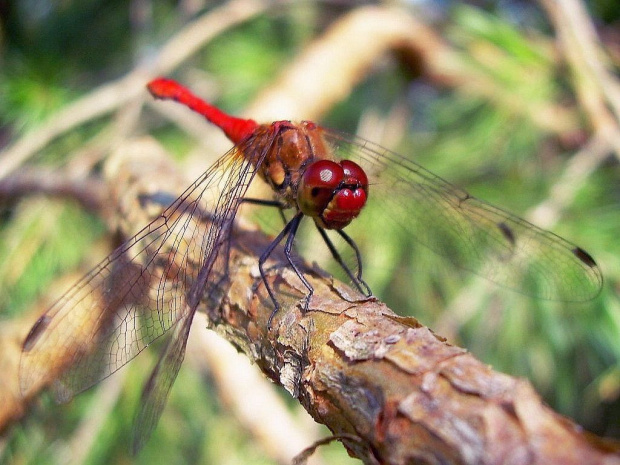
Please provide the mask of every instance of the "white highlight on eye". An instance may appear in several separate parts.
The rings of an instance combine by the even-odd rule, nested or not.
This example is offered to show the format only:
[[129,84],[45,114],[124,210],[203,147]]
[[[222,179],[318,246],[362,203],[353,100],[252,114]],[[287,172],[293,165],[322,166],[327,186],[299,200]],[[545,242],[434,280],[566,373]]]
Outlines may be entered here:
[[328,169],[325,169],[320,172],[320,179],[324,182],[330,182],[333,177],[333,173],[332,171]]

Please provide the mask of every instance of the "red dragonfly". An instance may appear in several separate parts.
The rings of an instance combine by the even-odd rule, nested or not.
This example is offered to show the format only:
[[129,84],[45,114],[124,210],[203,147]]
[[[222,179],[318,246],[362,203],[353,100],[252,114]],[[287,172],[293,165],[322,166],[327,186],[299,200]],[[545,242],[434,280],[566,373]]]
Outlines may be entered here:
[[[309,215],[334,256],[360,291],[371,294],[362,277],[362,259],[353,239],[343,231],[375,196],[381,201],[381,221],[396,221],[409,235],[462,268],[469,269],[503,286],[524,291],[523,281],[541,283],[534,292],[538,298],[581,302],[595,297],[602,287],[602,274],[589,253],[550,232],[477,199],[407,159],[364,140],[330,131],[306,120],[298,124],[286,121],[263,124],[230,116],[197,97],[175,81],[159,78],[147,85],[154,98],[175,100],[200,114],[220,128],[235,145],[191,185],[161,215],[116,250],[76,284],[35,323],[24,342],[20,370],[20,382],[23,395],[50,384],[59,400],[66,400],[115,372],[170,329],[171,337],[145,387],[135,430],[134,451],[139,450],[156,424],[183,359],[191,322],[200,303],[226,269],[229,235],[241,202],[255,202],[291,210],[295,213],[259,260],[260,273],[273,303],[272,319],[279,307],[277,295],[267,283],[263,267],[271,252],[285,239],[284,251],[291,265],[308,291],[302,307],[307,308],[313,289],[289,255],[302,218]],[[355,252],[357,267],[354,273],[341,259],[325,230],[338,233]],[[271,186],[276,200],[245,199],[247,189],[256,175]],[[64,370],[58,379],[47,379],[47,366],[61,364]]]

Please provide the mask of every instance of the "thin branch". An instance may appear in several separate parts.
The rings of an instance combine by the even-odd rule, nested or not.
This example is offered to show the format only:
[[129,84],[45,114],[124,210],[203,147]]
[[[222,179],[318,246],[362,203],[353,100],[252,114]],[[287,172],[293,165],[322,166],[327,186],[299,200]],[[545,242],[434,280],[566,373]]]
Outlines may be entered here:
[[44,195],[71,199],[76,200],[88,211],[98,211],[102,206],[107,194],[106,187],[99,179],[91,177],[74,177],[65,170],[52,170],[45,168],[29,168],[15,173],[11,176],[0,180],[0,201],[7,201],[16,200],[29,195]]
[[98,436],[98,433],[105,427],[107,419],[117,402],[119,397],[123,394],[123,381],[128,371],[123,370],[114,377],[109,378],[103,382],[101,387],[90,401],[90,404],[70,440],[67,445],[71,452],[71,462],[76,464],[85,462]]
[[0,179],[5,177],[38,151],[42,149],[57,137],[79,126],[123,107],[133,100],[141,100],[148,98],[144,90],[144,84],[157,75],[169,73],[190,57],[207,42],[220,34],[226,29],[242,22],[266,9],[271,3],[248,0],[235,0],[202,16],[188,25],[168,41],[150,63],[142,63],[122,78],[103,85],[54,114],[43,124],[14,142],[0,154]]
[[299,119],[317,119],[328,109],[351,93],[353,87],[369,74],[380,58],[391,52],[396,53],[405,61],[415,64],[433,83],[487,99],[513,112],[523,114],[544,130],[560,134],[573,131],[579,124],[570,108],[556,104],[531,104],[518,96],[512,95],[491,77],[474,68],[465,57],[465,53],[450,45],[418,17],[400,8],[368,6],[356,9],[332,25],[319,40],[312,42],[272,84],[269,88],[262,92],[245,113],[258,121],[267,121],[284,118]]
[[546,229],[552,229],[559,219],[563,211],[571,205],[580,191],[587,183],[591,176],[596,170],[608,157],[614,149],[608,138],[598,131],[587,142],[580,150],[571,157],[558,180],[551,186],[548,198],[530,210],[526,217],[530,221]]
[[598,37],[595,26],[592,21],[583,2],[579,0],[566,0],[558,2],[549,2],[545,0],[543,3],[558,30],[562,45],[571,60],[571,65],[576,73],[586,73],[596,86],[602,97],[609,105],[615,115],[616,120],[620,121],[620,84],[610,68],[612,61]]
[[575,0],[556,1],[550,0],[540,0],[555,28],[560,45],[572,72],[576,94],[594,129],[607,139],[614,149],[616,157],[620,157],[620,82],[605,65],[610,62],[596,35],[594,27],[582,2]]

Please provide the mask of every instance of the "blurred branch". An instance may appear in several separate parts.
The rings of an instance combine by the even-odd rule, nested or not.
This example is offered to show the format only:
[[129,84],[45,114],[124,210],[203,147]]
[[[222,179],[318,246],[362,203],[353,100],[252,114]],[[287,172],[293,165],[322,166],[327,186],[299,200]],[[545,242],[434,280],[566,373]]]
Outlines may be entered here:
[[609,139],[603,134],[597,131],[581,149],[571,157],[560,177],[551,187],[547,198],[538,205],[531,209],[525,218],[545,229],[552,229],[560,218],[562,212],[572,204],[577,195],[593,173],[604,161],[612,151]]
[[95,211],[102,207],[106,192],[105,187],[99,179],[90,177],[86,178],[73,176],[65,170],[52,170],[45,168],[29,168],[17,172],[7,178],[0,179],[0,200],[9,201],[13,199],[18,199],[27,195],[42,195],[69,198],[77,201],[87,210]]
[[103,85],[54,114],[42,125],[20,138],[0,153],[0,179],[5,177],[21,164],[56,138],[80,125],[121,108],[134,100],[141,102],[147,97],[144,91],[145,82],[158,75],[169,73],[190,57],[203,45],[226,29],[242,22],[266,9],[272,3],[250,0],[235,0],[198,18],[172,37],[148,63],[141,63],[121,79]]
[[561,49],[570,67],[577,96],[595,131],[605,139],[618,158],[620,158],[620,84],[612,72],[608,69],[611,62],[597,37],[595,29],[583,3],[578,0],[566,0],[562,1],[548,0],[541,0],[541,4],[546,10],[555,28]]
[[[366,7],[355,10],[331,28],[323,37],[304,52],[273,85],[262,94],[248,110],[255,118],[269,120],[283,117],[315,119],[350,92],[353,86],[366,75],[379,57],[389,50],[402,52],[410,62],[417,62],[428,76],[437,83],[488,98],[515,111],[526,113],[539,126],[553,132],[567,132],[575,128],[577,123],[571,112],[559,105],[550,104],[531,107],[521,99],[512,96],[489,77],[472,68],[461,55],[444,41],[429,27],[415,17],[400,9]],[[246,0],[235,0],[198,18],[170,39],[149,63],[141,63],[124,77],[100,87],[51,116],[47,122],[14,142],[0,154],[0,178],[4,178],[17,167],[56,138],[80,125],[121,108],[134,99],[139,103],[144,99],[143,86],[151,78],[157,75],[170,73],[199,50],[207,42],[224,30],[266,10],[275,3]]]
[[398,8],[368,6],[356,9],[331,26],[320,39],[313,42],[254,102],[247,110],[247,114],[259,121],[270,121],[284,117],[292,119],[317,119],[329,108],[351,93],[354,86],[370,73],[380,57],[389,52],[397,54],[402,61],[419,70],[434,84],[454,89],[458,92],[480,96],[515,113],[523,114],[544,130],[560,134],[574,131],[579,125],[572,110],[556,103],[533,104],[505,90],[503,85],[470,64],[465,52],[458,50],[443,39],[428,25],[408,11]]
[[90,401],[90,406],[78,425],[67,446],[71,453],[71,462],[76,464],[85,463],[97,439],[99,431],[104,427],[107,419],[119,398],[123,393],[124,379],[127,370],[118,373],[102,382],[94,397]]

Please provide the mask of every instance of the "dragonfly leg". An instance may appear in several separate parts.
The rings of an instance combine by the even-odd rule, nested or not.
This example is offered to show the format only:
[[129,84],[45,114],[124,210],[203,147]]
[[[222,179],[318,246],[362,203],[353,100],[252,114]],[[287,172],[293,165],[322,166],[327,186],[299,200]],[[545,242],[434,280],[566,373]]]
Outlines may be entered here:
[[296,233],[300,223],[304,215],[301,213],[296,214],[290,222],[292,225],[284,249],[285,256],[286,256],[289,263],[306,288],[309,290],[305,300],[304,307],[304,311],[308,311],[309,303],[314,291],[314,289],[301,272],[292,259],[291,252]]
[[264,206],[274,207],[278,208],[282,219],[285,225],[288,221],[284,214],[284,210],[288,207],[281,202],[277,200],[256,199],[252,198],[243,198],[242,201],[243,203],[247,203]]
[[366,282],[362,279],[362,265],[361,254],[353,239],[341,230],[336,230],[337,232],[355,252],[357,264],[357,273],[354,275],[352,271],[343,260],[340,254],[335,247],[324,229],[315,224],[317,228],[333,257],[338,263],[359,291],[369,297],[372,295],[372,291]]
[[269,318],[267,327],[271,327],[271,323],[273,318],[280,308],[280,305],[273,290],[269,284],[264,269],[264,264],[278,244],[287,236],[287,240],[284,248],[284,252],[287,260],[309,292],[305,300],[304,308],[307,310],[309,302],[314,290],[310,283],[307,281],[297,266],[293,261],[291,255],[291,251],[296,233],[304,213],[299,212],[287,223],[283,229],[262,254],[259,260],[259,270],[264,283],[270,297],[274,305],[274,309]]
[[[233,221],[230,221],[227,226],[230,233],[222,235],[225,237],[229,237],[225,240],[224,251],[224,269],[219,280],[214,288],[219,288],[227,279],[229,275],[230,258],[231,252],[232,242],[229,238],[232,231],[233,227]],[[275,200],[271,200],[248,198],[242,198],[239,203],[245,203],[269,206],[278,207],[283,215],[282,210],[284,207],[281,203]]]
[[275,200],[260,199],[250,198],[244,198],[240,201],[243,203],[247,203],[257,205],[276,207],[280,209],[281,210],[285,208],[285,205],[280,202],[281,201]]
[[341,230],[336,230],[337,232],[354,251],[356,258],[358,269],[356,275],[356,280],[353,280],[360,291],[368,297],[372,296],[372,291],[368,285],[364,280],[362,276],[363,269],[362,268],[362,260],[361,253],[357,245],[353,239],[347,234]]

